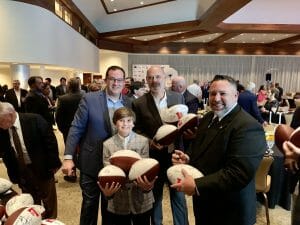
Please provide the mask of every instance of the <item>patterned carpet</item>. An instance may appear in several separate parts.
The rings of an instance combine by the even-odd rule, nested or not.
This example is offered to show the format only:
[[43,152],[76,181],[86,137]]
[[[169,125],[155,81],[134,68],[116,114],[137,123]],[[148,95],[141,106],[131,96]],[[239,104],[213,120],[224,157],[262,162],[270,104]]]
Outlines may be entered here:
[[[57,185],[58,203],[58,219],[65,223],[67,225],[75,225],[79,224],[79,220],[81,204],[81,194],[78,182],[76,183],[70,183],[63,180],[63,175],[60,170],[56,175],[58,181]],[[291,212],[285,210],[278,206],[275,207],[277,208],[269,210],[271,223],[273,225],[290,225],[290,218]],[[172,218],[169,200],[168,201],[168,191],[166,187],[165,191],[164,196],[166,196],[163,201],[164,206],[163,208],[164,212],[163,213],[164,217],[163,224],[166,225],[172,225]],[[266,225],[265,210],[261,204],[257,203],[257,221],[256,225]],[[187,201],[189,213],[189,221],[190,225],[194,225],[194,220],[192,206],[192,202],[190,197],[187,197]],[[61,155],[64,147],[60,132],[54,131],[58,139]],[[6,171],[2,162],[0,162],[0,177],[7,178]],[[99,217],[99,225],[101,220]],[[14,188],[18,191],[16,187]]]

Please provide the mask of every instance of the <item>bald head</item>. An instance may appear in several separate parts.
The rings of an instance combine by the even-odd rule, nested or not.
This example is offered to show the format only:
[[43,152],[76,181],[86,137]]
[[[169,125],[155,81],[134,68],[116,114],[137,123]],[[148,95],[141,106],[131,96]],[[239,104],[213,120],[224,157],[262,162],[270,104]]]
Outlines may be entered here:
[[146,79],[149,87],[152,94],[156,96],[160,96],[163,94],[164,94],[165,85],[165,81],[166,77],[164,70],[159,66],[151,66],[147,71]]
[[176,76],[178,77],[174,77],[172,80],[172,91],[178,92],[179,93],[183,93],[186,89],[187,87],[185,79],[183,76]]

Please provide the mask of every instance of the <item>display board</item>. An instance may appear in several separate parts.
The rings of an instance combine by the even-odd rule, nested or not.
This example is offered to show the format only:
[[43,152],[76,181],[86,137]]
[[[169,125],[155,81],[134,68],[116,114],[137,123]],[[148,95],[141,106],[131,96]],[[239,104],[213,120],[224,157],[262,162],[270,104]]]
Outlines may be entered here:
[[168,65],[155,65],[139,64],[133,64],[132,67],[132,76],[135,81],[143,81],[143,79],[146,80],[146,74],[148,69],[152,66],[161,66],[166,72],[166,68],[167,69],[171,67]]

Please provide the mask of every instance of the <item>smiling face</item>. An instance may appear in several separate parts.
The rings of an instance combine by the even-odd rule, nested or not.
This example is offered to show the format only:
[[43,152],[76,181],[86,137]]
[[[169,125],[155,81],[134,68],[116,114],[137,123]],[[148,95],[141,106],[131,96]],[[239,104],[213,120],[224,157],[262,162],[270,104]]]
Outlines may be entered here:
[[127,137],[130,133],[132,130],[134,126],[134,118],[129,116],[127,117],[125,117],[121,119],[117,120],[115,125],[118,131],[118,134],[122,136],[123,137]]
[[106,78],[107,91],[110,96],[119,97],[121,92],[124,87],[125,79],[124,74],[121,70],[117,69],[115,70],[110,70],[108,71],[108,75]]
[[5,130],[6,130],[13,126],[14,123],[16,119],[16,113],[14,112],[8,112],[6,113],[0,114],[0,128],[4,129]]
[[218,81],[213,81],[209,89],[209,104],[211,108],[218,116],[218,117],[222,117],[225,113],[229,111],[233,105],[237,102],[238,97],[238,93],[235,86],[227,81],[228,80],[216,80]]
[[153,66],[148,69],[146,79],[149,87],[152,94],[159,94],[164,93],[165,85],[165,74],[162,68],[157,66]]

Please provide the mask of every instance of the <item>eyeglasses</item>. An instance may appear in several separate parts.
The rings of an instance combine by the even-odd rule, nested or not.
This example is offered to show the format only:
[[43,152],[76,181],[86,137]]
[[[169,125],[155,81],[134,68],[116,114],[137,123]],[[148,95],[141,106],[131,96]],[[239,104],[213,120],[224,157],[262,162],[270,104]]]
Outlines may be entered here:
[[115,82],[119,83],[124,82],[125,79],[121,78],[117,79],[112,77],[110,77],[106,79],[113,82]]

